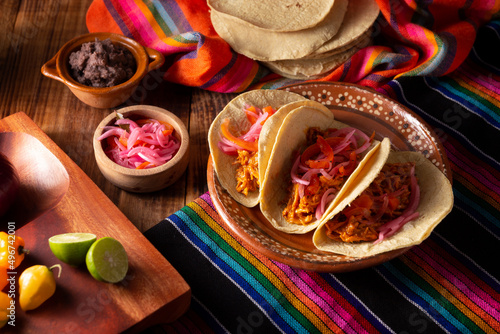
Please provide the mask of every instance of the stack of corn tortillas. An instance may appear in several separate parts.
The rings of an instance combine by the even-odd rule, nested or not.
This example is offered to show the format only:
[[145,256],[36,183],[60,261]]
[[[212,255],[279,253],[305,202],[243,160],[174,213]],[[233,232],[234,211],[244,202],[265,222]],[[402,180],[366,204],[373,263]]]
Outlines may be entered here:
[[285,0],[281,1],[229,0],[207,0],[211,10],[211,19],[216,32],[237,52],[262,63],[273,71],[285,77],[297,79],[312,79],[326,75],[349,59],[355,52],[371,43],[372,27],[379,13],[379,8],[374,0]]

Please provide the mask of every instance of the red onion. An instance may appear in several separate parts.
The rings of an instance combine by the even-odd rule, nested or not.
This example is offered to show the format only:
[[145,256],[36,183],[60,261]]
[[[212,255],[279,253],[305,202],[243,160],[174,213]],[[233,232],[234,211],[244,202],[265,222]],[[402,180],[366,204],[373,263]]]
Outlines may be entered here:
[[415,167],[413,166],[411,170],[411,187],[410,202],[408,206],[400,216],[389,222],[385,224],[379,228],[379,235],[378,239],[373,243],[376,244],[391,236],[395,233],[404,225],[408,222],[414,219],[418,218],[419,214],[416,210],[420,202],[420,188],[417,179],[415,175]]
[[335,188],[328,188],[323,195],[320,203],[316,209],[315,215],[317,220],[321,219],[325,211],[325,209],[328,203],[334,198],[335,198],[335,192],[336,192]]
[[[167,124],[153,119],[143,119],[136,121],[128,119],[118,119],[113,126],[108,126],[104,127],[104,132],[97,140],[102,140],[112,136],[114,144],[107,148],[106,153],[113,161],[122,166],[129,168],[150,168],[162,165],[170,160],[175,154],[180,146],[179,140],[173,136],[173,129],[167,132]],[[128,130],[118,127],[128,125]]]

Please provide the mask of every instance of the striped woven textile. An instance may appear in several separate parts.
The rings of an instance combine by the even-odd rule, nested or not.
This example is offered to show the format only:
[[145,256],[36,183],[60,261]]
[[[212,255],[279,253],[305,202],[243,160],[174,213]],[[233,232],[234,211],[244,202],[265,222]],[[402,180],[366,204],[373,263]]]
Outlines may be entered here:
[[225,228],[207,192],[146,232],[146,236],[181,274],[192,288],[193,297],[191,309],[177,321],[164,327],[170,333],[460,333],[500,333],[500,239],[500,47],[500,21],[492,21],[480,28],[474,46],[465,61],[453,72],[441,77],[419,76],[402,76],[383,85],[380,89],[421,116],[439,135],[448,156],[453,174],[454,208],[425,241],[397,258],[377,266],[353,272],[336,274],[314,272],[290,267],[272,260],[244,246],[234,234]]
[[[273,88],[297,82],[271,73],[257,62],[234,52],[216,33],[210,21],[209,10],[205,0],[94,0],[87,13],[87,26],[90,32],[105,31],[123,34],[136,40],[143,45],[153,48],[163,53],[169,60],[165,67],[164,80],[218,92],[241,92],[250,88]],[[351,82],[378,89],[392,79],[402,76],[440,76],[450,73],[460,65],[471,50],[478,27],[490,20],[491,16],[500,9],[500,1],[488,0],[452,0],[404,1],[376,0],[382,12],[375,26],[375,44],[359,51],[349,60],[330,74],[318,80]]]

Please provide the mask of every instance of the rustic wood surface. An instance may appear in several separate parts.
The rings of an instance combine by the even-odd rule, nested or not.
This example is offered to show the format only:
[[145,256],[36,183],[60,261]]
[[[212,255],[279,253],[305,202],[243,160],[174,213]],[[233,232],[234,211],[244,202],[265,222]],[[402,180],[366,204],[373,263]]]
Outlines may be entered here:
[[[159,222],[208,190],[206,176],[209,151],[206,137],[211,120],[235,94],[219,94],[165,82],[162,78],[162,69],[152,72],[146,76],[134,95],[121,106],[148,104],[164,108],[172,112],[185,122],[190,135],[190,160],[187,171],[175,184],[164,190],[148,194],[136,194],[125,192],[108,182],[101,174],[96,164],[92,146],[92,136],[98,123],[113,110],[92,108],[79,101],[65,85],[42,75],[40,70],[43,64],[53,57],[64,43],[76,36],[88,32],[85,23],[86,12],[92,0],[48,0],[40,1],[18,0],[1,0],[0,5],[0,97],[0,119],[19,112],[25,112],[70,159],[74,161],[134,225],[143,232]],[[153,327],[147,332],[163,333],[162,327]]]
[[0,118],[22,111],[26,113],[99,187],[138,229],[143,232],[207,191],[206,170],[209,152],[207,138],[208,129],[211,121],[222,107],[236,95],[230,94],[219,94],[165,82],[162,78],[162,69],[149,73],[130,99],[118,107],[140,104],[154,105],[171,111],[184,121],[190,134],[190,161],[186,173],[175,184],[164,190],[148,194],[136,194],[125,192],[111,184],[103,177],[96,165],[92,145],[92,136],[98,124],[113,109],[98,109],[90,107],[81,102],[61,83],[43,76],[40,70],[43,64],[54,56],[63,44],[74,37],[88,32],[85,22],[85,15],[92,0],[51,0],[37,1],[1,0],[0,5],[0,94]]
[[[70,332],[78,328],[79,333],[120,332],[138,332],[153,326],[174,321],[189,308],[191,296],[190,287],[173,267],[107,197],[67,155],[22,112],[0,120],[0,148],[15,166],[19,166],[18,173],[21,183],[19,194],[9,212],[20,219],[7,219],[15,224],[16,235],[22,236],[30,253],[15,272],[14,277],[33,265],[43,265],[50,267],[56,263],[60,263],[51,251],[47,241],[52,235],[70,232],[93,232],[100,238],[106,236],[119,240],[127,252],[129,266],[126,277],[120,283],[110,284],[95,280],[82,265],[75,269],[63,264],[56,280],[57,288],[53,296],[34,311],[24,312],[16,302],[15,315],[15,326],[7,326],[1,330],[7,333],[40,333],[49,330],[55,333]],[[49,206],[34,207],[28,219],[22,213],[20,218],[17,212],[24,213],[31,203],[38,203],[50,197]],[[98,302],[93,315],[85,314],[85,306],[94,297]],[[13,300],[19,301],[19,290]],[[40,164],[30,163],[35,158]],[[47,171],[46,165],[51,165],[51,170]],[[24,200],[29,193],[28,201]]]

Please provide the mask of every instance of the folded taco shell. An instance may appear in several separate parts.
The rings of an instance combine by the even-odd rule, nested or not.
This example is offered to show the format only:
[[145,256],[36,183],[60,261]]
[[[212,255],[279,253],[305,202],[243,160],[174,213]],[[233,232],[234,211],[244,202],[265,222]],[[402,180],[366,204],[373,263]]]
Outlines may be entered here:
[[[226,118],[230,118],[230,127],[231,131],[235,136],[239,136],[247,132],[251,125],[244,111],[246,106],[254,106],[260,108],[271,106],[276,110],[289,103],[299,101],[308,101],[307,99],[298,94],[280,90],[254,90],[239,95],[229,102],[213,121],[210,127],[208,135],[208,142],[212,159],[217,176],[221,184],[236,201],[248,207],[252,207],[258,204],[259,198],[259,191],[250,193],[246,196],[236,190],[237,181],[235,176],[237,168],[235,164],[235,156],[226,154],[219,149],[218,144],[221,138],[221,124]],[[258,143],[259,149],[258,157],[259,171],[259,179],[260,175],[261,165],[264,172],[269,154],[266,149],[271,150],[275,136],[274,127],[280,127],[281,121],[279,120],[280,114],[277,112],[263,124],[269,123],[267,127],[262,129]]]
[[367,173],[372,175],[367,178],[362,175],[352,182],[344,197],[340,201],[333,211],[326,215],[313,235],[313,241],[316,247],[321,250],[354,257],[366,257],[393,250],[408,247],[419,244],[427,238],[436,226],[451,210],[453,206],[453,194],[451,184],[446,176],[432,163],[419,152],[391,152],[386,163],[416,162],[415,170],[420,189],[420,201],[416,211],[420,212],[419,217],[405,224],[398,232],[377,244],[370,242],[350,243],[335,241],[327,237],[325,233],[325,226],[326,222],[344,209],[368,187],[373,179],[377,176],[378,172],[367,169]]
[[[317,127],[323,130],[330,128],[342,128],[349,125],[334,120],[333,114],[306,107],[299,107],[288,114],[279,130],[271,156],[268,161],[266,179],[261,189],[260,209],[269,222],[277,229],[284,232],[294,234],[302,234],[314,230],[322,220],[317,220],[305,225],[294,224],[287,222],[282,213],[286,205],[291,183],[290,174],[293,163],[294,154],[305,147],[307,140],[307,130],[312,127]],[[386,139],[382,142],[374,141],[371,146],[364,154],[358,166],[346,181],[343,188],[339,191],[336,198],[330,203],[325,211],[325,215],[329,213],[337,202],[337,198],[341,198],[345,188],[349,183],[364,167],[367,163],[371,163],[371,168],[381,170],[390,151],[390,141]]]

